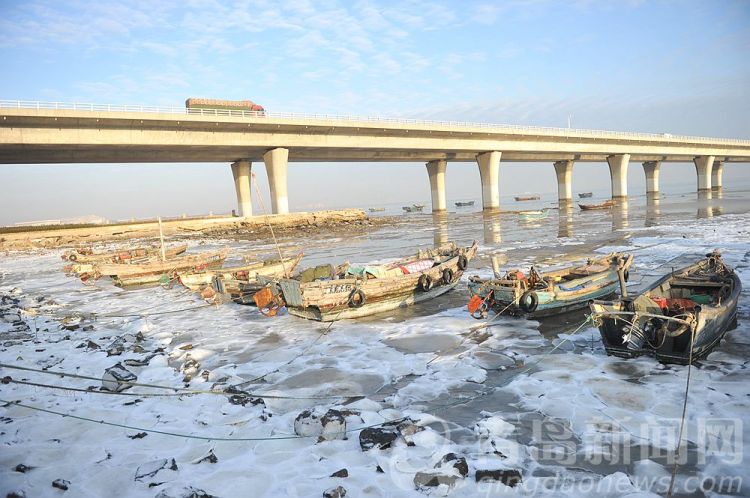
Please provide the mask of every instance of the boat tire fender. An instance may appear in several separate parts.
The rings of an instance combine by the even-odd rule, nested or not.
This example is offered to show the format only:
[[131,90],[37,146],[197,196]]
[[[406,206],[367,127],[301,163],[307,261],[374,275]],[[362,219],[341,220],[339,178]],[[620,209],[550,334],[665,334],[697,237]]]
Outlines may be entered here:
[[449,268],[445,268],[442,273],[442,280],[443,284],[449,284],[452,282],[454,274],[452,269]]
[[539,300],[537,294],[532,290],[527,290],[521,297],[519,301],[519,305],[522,310],[527,313],[532,313],[537,309]]
[[422,291],[426,292],[430,290],[433,286],[433,280],[430,276],[426,274],[422,274],[419,278],[418,282],[418,286]]
[[624,269],[623,274],[623,278],[625,282],[628,282],[629,280],[629,271],[628,269]]
[[462,271],[466,269],[468,265],[468,260],[466,256],[462,254],[463,255],[459,255],[457,262],[457,265],[458,269]]
[[349,296],[348,302],[349,306],[355,308],[359,308],[363,306],[366,301],[366,297],[364,292],[360,289],[355,289]]
[[76,261],[77,259],[77,255],[75,254],[70,254],[67,259],[71,261]]

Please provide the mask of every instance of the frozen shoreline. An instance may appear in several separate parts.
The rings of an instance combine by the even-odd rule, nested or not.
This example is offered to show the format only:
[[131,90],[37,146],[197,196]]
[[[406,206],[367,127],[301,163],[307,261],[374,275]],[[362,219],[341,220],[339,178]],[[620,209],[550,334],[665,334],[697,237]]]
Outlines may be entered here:
[[[263,375],[266,380],[244,388],[254,395],[303,397],[348,396],[334,399],[267,399],[257,404],[214,394],[150,397],[61,391],[12,383],[2,385],[0,398],[47,409],[147,429],[218,438],[286,438],[294,435],[295,418],[307,408],[346,410],[347,438],[316,442],[316,437],[262,441],[209,441],[147,433],[61,417],[16,406],[1,407],[0,494],[22,489],[29,496],[54,496],[62,491],[51,486],[56,479],[68,480],[73,496],[184,496],[187,486],[217,496],[322,496],[324,491],[342,485],[350,496],[424,496],[425,492],[455,496],[536,495],[558,474],[558,496],[650,496],[647,483],[672,472],[663,451],[676,445],[668,436],[681,411],[686,367],[663,367],[650,359],[622,360],[605,356],[595,329],[586,326],[571,335],[582,320],[542,336],[538,322],[502,318],[482,333],[466,337],[476,323],[464,310],[466,294],[464,287],[419,309],[358,321],[338,322],[323,336],[324,325],[286,316],[269,321],[250,308],[238,306],[204,307],[188,290],[158,288],[123,291],[103,282],[88,288],[63,276],[57,250],[41,255],[12,255],[3,258],[0,362],[99,377],[115,363],[146,361],[146,366],[126,366],[143,383],[182,387],[188,374],[190,390],[218,389]],[[685,258],[719,247],[745,283],[750,275],[750,214],[730,214],[697,220],[675,219],[661,226],[620,229],[606,238],[617,242],[596,248],[601,254],[616,249],[636,252],[635,286]],[[693,375],[688,416],[688,439],[697,445],[701,424],[714,419],[742,420],[748,406],[748,289],[741,294],[739,325]],[[689,461],[680,468],[678,485],[690,487],[690,478],[740,476],[746,494],[750,469],[727,456],[708,455],[702,464],[699,449],[692,448]],[[565,239],[548,249],[528,239],[504,242],[510,258],[521,263],[567,251],[572,245],[597,245],[587,234]],[[399,431],[390,448],[362,450],[357,428],[408,417],[421,428]],[[404,233],[400,226],[369,234],[368,254],[358,240],[341,241],[336,256],[365,258]],[[2,376],[56,385],[98,389],[99,382],[3,369]],[[513,489],[495,481],[476,483],[477,470],[519,470],[524,481]],[[75,312],[97,313],[98,320],[84,320],[76,330],[61,330],[60,319]],[[448,475],[443,485],[417,490],[417,473]],[[194,307],[191,311],[142,317],[103,316],[161,312]],[[750,450],[748,428],[735,435],[743,450]],[[466,459],[466,478],[454,459],[443,459],[449,452]],[[606,450],[615,447],[632,451],[628,462]],[[322,242],[309,261],[321,259],[327,250]],[[552,436],[573,445],[572,457]],[[155,393],[156,389],[132,387],[130,393]],[[460,239],[472,231],[460,225],[455,228]],[[346,467],[348,477],[328,477]],[[25,472],[13,471],[19,463],[31,468]],[[470,273],[487,273],[484,263]],[[497,249],[486,243],[484,256]],[[563,479],[573,487],[564,492]]]

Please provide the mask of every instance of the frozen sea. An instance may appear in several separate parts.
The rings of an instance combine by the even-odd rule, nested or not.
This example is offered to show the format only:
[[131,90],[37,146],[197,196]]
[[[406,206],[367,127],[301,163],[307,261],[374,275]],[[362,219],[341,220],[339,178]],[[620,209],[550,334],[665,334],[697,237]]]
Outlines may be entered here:
[[[747,366],[750,355],[750,192],[742,190],[699,196],[695,193],[663,195],[660,199],[634,197],[610,211],[553,210],[547,219],[528,224],[511,213],[487,215],[468,208],[442,215],[416,214],[401,216],[390,226],[333,236],[313,230],[306,240],[278,239],[284,249],[304,248],[304,266],[327,262],[363,262],[398,257],[449,239],[467,245],[477,239],[481,249],[463,279],[476,274],[490,276],[490,255],[501,254],[504,268],[548,267],[618,250],[635,254],[629,285],[630,292],[718,247],[745,284],[739,306],[739,325],[706,360],[692,367],[685,428],[680,449],[676,454],[688,367],[662,365],[649,358],[625,360],[607,356],[583,312],[540,322],[501,316],[484,329],[465,310],[469,296],[464,281],[451,293],[416,307],[360,320],[321,324],[283,314],[270,320],[253,308],[236,305],[205,306],[199,297],[180,287],[121,290],[102,280],[89,287],[63,275],[60,251],[0,256],[0,377],[7,377],[0,387],[0,496],[19,491],[27,496],[140,497],[222,496],[319,497],[341,485],[350,497],[453,496],[658,496],[666,494],[675,459],[679,458],[674,496],[750,496],[750,466],[743,453],[750,450],[750,375]],[[295,435],[295,418],[306,409],[321,414],[330,409],[342,410],[346,418],[346,437],[322,440]],[[183,390],[136,386],[119,395],[100,392],[101,381],[8,368],[12,366],[98,378],[118,361],[137,376],[138,382]],[[405,419],[412,420],[411,429],[399,432],[389,448],[362,450],[359,429]],[[274,252],[269,239],[251,244],[230,240],[192,241],[191,252],[226,245],[243,252]],[[519,471],[523,481],[512,488],[496,481],[477,482],[477,471]],[[441,475],[439,486],[417,486],[417,474]],[[216,393],[240,382],[249,396]],[[446,461],[449,453],[466,460],[466,473]],[[543,200],[537,206],[525,203],[518,209],[546,207]],[[330,477],[345,468],[348,477]],[[83,317],[77,328],[68,318]]]

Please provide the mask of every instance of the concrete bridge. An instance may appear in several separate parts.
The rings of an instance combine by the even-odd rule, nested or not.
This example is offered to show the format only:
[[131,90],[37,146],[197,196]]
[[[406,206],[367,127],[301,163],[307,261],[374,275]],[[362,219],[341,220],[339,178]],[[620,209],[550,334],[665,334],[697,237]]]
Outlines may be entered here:
[[750,162],[750,140],[710,138],[657,134],[451,122],[293,114],[246,111],[12,101],[0,101],[0,164],[70,163],[185,162],[225,162],[231,164],[240,216],[252,216],[250,175],[253,162],[263,161],[266,167],[274,213],[288,213],[287,173],[289,161],[425,162],[431,187],[433,212],[446,210],[445,173],[448,162],[476,162],[480,172],[483,208],[489,210],[499,209],[500,162],[548,162],[553,164],[558,182],[559,201],[565,203],[572,201],[572,175],[575,162],[599,162],[609,164],[613,199],[627,197],[627,174],[630,161],[642,163],[647,182],[647,193],[659,193],[659,170],[662,162],[693,162],[697,171],[697,190],[722,189],[723,164],[730,162]]

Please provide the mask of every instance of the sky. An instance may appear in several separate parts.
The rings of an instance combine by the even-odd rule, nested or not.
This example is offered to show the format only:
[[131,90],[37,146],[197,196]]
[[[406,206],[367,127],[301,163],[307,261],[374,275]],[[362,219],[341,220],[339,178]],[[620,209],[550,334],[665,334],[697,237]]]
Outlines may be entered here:
[[[406,0],[396,1],[294,0],[78,1],[0,0],[0,99],[182,106],[187,97],[252,100],[273,111],[345,114],[565,127],[586,128],[742,138],[750,137],[750,1],[699,0],[629,1],[564,0],[448,1]],[[229,164],[170,164],[0,165],[0,224],[94,214],[113,219],[221,212],[237,207]],[[292,210],[368,206],[388,202],[429,201],[429,182],[423,163],[289,163],[289,197]],[[500,194],[556,191],[555,175],[551,164],[501,163]],[[481,191],[476,163],[450,163],[447,172],[447,199],[480,199]],[[604,189],[610,184],[607,165],[577,164],[573,174],[573,191]],[[694,184],[696,175],[691,164],[670,164],[662,166],[662,184]],[[750,178],[750,164],[726,165],[725,187]],[[632,193],[645,191],[642,167],[636,163],[630,165],[629,184]],[[268,187],[262,163],[252,166],[266,200]]]

